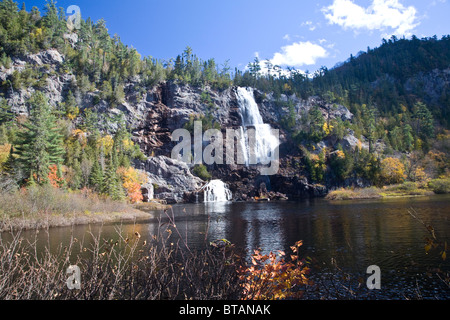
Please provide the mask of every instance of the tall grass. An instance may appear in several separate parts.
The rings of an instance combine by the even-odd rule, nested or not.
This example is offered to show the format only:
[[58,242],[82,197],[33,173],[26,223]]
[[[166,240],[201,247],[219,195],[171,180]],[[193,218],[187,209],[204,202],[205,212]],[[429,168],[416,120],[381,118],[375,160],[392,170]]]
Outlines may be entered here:
[[381,188],[374,187],[364,188],[343,188],[331,191],[325,198],[329,200],[341,200],[364,199],[372,199],[396,197],[415,196],[421,196],[432,195],[440,188],[445,189],[445,184],[436,184],[436,187],[431,190],[421,183],[415,182],[405,182],[401,184],[392,185]]
[[49,185],[43,186],[34,186],[26,189],[24,188],[8,193],[0,193],[0,231],[14,229],[26,229],[40,227],[70,225],[74,223],[78,223],[97,222],[110,220],[119,214],[137,214],[145,215],[142,211],[135,210],[125,202],[114,201],[87,190],[80,192],[71,192],[55,188]]
[[[182,244],[170,242],[171,226],[160,225],[160,234],[154,236],[152,241],[143,240],[137,231],[131,238],[123,235],[120,228],[116,228],[118,239],[106,239],[100,234],[91,234],[92,240],[90,246],[72,236],[68,245],[58,247],[55,253],[46,248],[42,253],[38,251],[37,240],[26,240],[21,236],[21,232],[13,233],[6,241],[6,234],[0,234],[0,299],[19,300],[79,300],[151,300],[194,299],[199,300],[210,299],[237,299],[240,295],[239,279],[235,267],[242,261],[231,245],[223,245],[207,246],[203,251],[191,251]],[[70,265],[79,266],[81,273],[81,289],[69,289],[66,282],[69,276],[65,272]]]

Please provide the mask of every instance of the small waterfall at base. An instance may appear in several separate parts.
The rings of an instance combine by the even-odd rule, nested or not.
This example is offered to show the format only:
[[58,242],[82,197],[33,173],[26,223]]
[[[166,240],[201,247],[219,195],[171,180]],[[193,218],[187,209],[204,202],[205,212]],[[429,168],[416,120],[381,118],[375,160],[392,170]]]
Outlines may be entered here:
[[204,191],[204,201],[205,203],[212,202],[224,202],[231,201],[232,199],[232,194],[228,187],[225,183],[220,180],[213,180],[203,187]]

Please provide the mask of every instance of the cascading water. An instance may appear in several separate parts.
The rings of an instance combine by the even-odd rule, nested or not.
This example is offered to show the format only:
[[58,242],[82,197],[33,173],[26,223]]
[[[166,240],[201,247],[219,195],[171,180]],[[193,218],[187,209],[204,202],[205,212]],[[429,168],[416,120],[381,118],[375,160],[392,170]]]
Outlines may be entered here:
[[[269,164],[274,159],[274,151],[279,145],[278,137],[273,135],[269,124],[265,124],[260,113],[258,106],[254,98],[254,93],[252,88],[243,88],[239,87],[237,90],[237,98],[240,110],[242,122],[241,133],[241,144],[246,166],[258,164]],[[232,194],[227,185],[222,180],[212,180],[202,188],[204,192],[204,202],[208,203],[227,202],[232,200]],[[254,131],[250,130],[254,127]]]
[[[257,164],[267,164],[273,159],[274,151],[279,145],[279,139],[272,134],[270,125],[264,123],[257,104],[254,98],[254,93],[252,88],[247,88],[237,87],[237,98],[240,110],[242,122],[242,139],[241,144],[244,148],[243,152],[246,165]],[[249,134],[249,128],[254,127],[254,140],[250,139]]]
[[205,203],[214,202],[224,202],[231,201],[232,199],[232,194],[228,187],[223,181],[219,180],[212,180],[207,184],[203,187],[204,191],[204,201]]

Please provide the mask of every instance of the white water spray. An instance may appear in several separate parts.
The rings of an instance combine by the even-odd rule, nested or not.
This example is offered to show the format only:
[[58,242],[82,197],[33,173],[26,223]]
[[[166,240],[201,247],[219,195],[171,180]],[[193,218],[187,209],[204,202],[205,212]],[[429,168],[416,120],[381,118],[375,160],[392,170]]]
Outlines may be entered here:
[[220,180],[212,180],[207,184],[203,187],[204,191],[204,201],[205,203],[212,202],[224,202],[231,201],[232,199],[232,194],[228,187],[225,183]]
[[[274,159],[275,155],[274,151],[279,145],[279,141],[277,137],[272,134],[270,125],[264,123],[257,104],[254,98],[254,92],[252,88],[245,88],[239,87],[237,90],[237,98],[241,115],[243,132],[241,144],[244,148],[243,152],[246,165],[255,164],[269,164]],[[249,135],[250,132],[249,127],[254,127],[254,136]]]

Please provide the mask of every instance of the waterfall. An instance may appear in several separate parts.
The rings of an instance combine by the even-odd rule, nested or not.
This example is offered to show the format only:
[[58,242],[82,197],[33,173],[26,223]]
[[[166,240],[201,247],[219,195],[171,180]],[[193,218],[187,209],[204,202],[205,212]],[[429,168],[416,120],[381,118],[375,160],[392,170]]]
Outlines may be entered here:
[[228,187],[225,183],[220,180],[213,180],[203,187],[204,189],[204,201],[205,203],[212,202],[224,202],[231,201],[232,199],[232,194]]
[[[247,88],[237,87],[237,98],[240,110],[242,122],[242,143],[245,162],[247,166],[251,164],[268,164],[273,159],[274,151],[279,145],[279,139],[272,134],[270,125],[264,123],[257,104],[254,98],[254,93],[252,88]],[[249,132],[249,128],[254,127],[254,137],[250,137]]]

